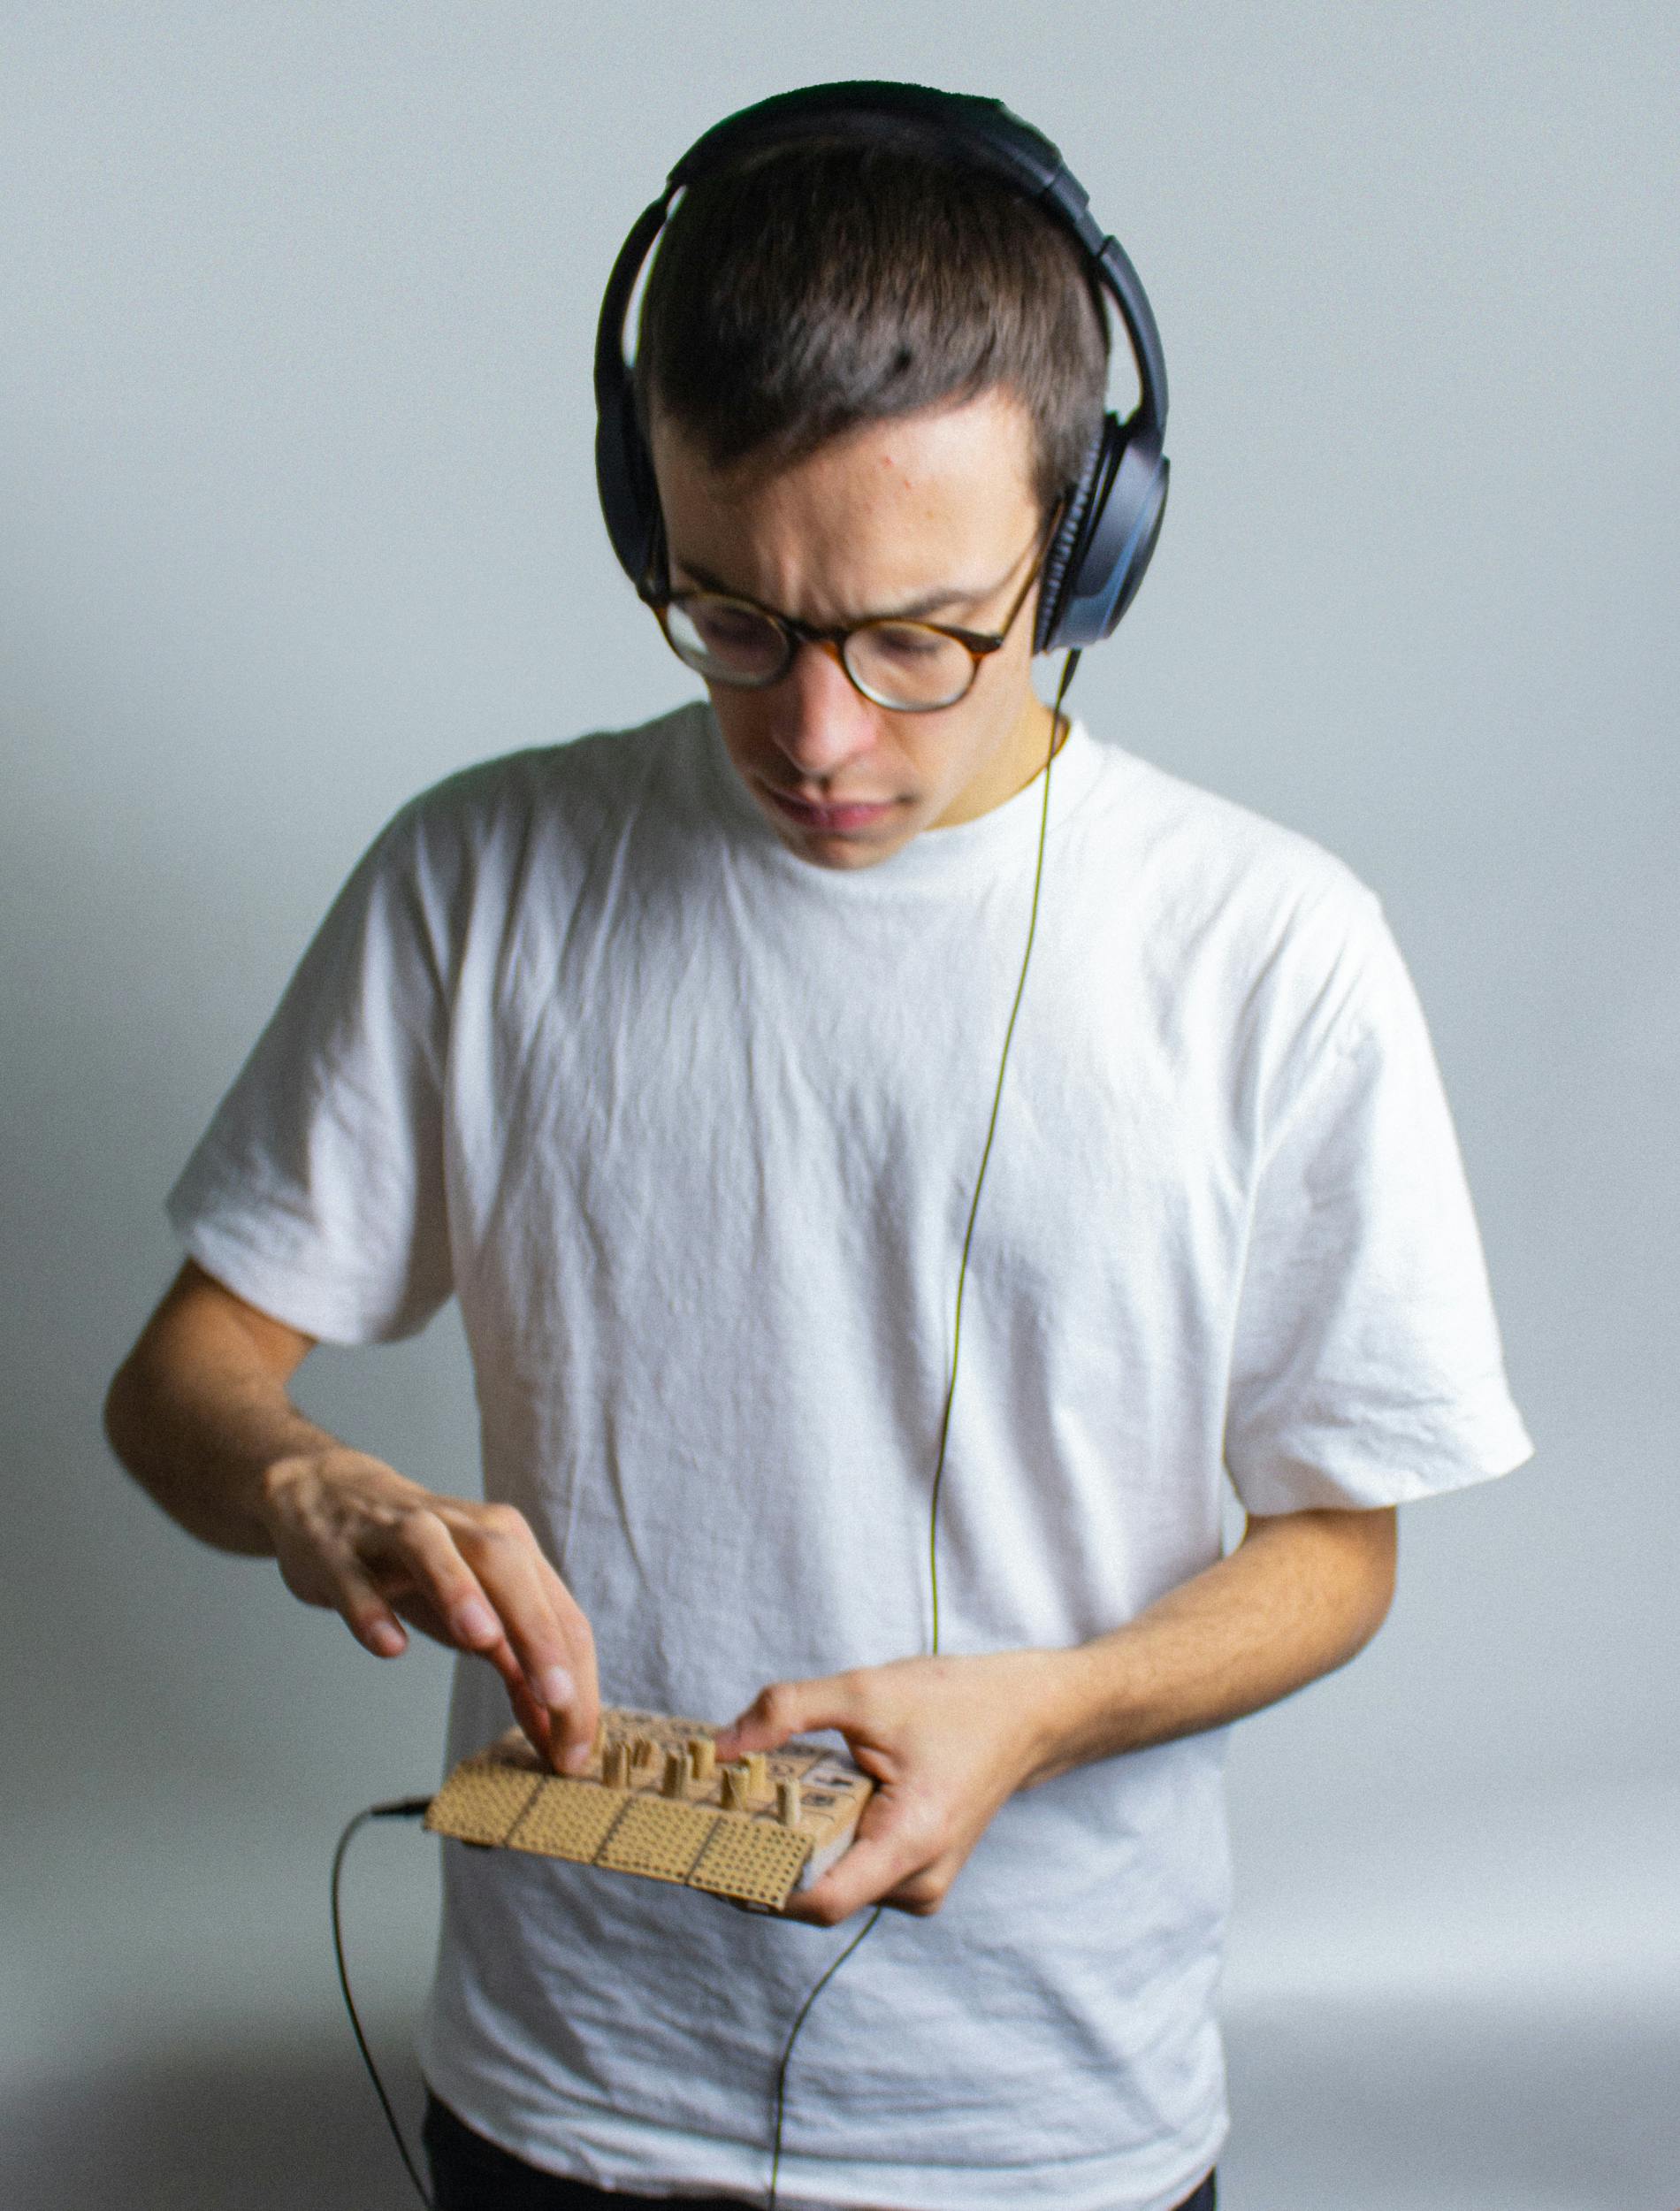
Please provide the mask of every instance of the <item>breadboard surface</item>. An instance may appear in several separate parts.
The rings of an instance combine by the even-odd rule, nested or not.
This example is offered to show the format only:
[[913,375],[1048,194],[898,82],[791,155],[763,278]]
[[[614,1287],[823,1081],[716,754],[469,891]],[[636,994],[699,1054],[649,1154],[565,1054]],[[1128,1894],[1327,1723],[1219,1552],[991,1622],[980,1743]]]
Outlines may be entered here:
[[[874,1785],[844,1756],[816,1743],[793,1742],[747,1765],[717,1766],[712,1747],[718,1730],[704,1722],[634,1709],[608,1708],[589,1768],[577,1779],[553,1774],[515,1728],[457,1767],[431,1803],[425,1824],[433,1832],[472,1843],[505,1847],[699,1888],[777,1912],[846,1848]],[[608,1750],[613,1751],[614,1784],[605,1779]],[[779,1804],[778,1784],[798,1784]]]
[[709,1832],[722,1815],[711,1809],[654,1797],[632,1797],[628,1801],[607,1837],[596,1862],[611,1869],[676,1883],[686,1883]]
[[428,1828],[466,1841],[494,1846],[505,1844],[541,1782],[535,1772],[482,1759],[470,1760],[457,1768],[430,1806],[424,1822]]
[[624,1809],[624,1799],[617,1794],[584,1784],[555,1779],[539,1781],[507,1840],[511,1848],[586,1863],[595,1862],[612,1827]]
[[779,1910],[783,1907],[812,1849],[808,1839],[770,1824],[720,1814],[688,1878],[690,1886]]

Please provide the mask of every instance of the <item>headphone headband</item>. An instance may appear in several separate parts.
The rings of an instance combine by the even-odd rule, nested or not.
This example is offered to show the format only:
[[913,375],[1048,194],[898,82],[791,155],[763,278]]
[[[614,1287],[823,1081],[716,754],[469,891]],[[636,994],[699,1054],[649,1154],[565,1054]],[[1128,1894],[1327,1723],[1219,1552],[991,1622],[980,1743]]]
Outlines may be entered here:
[[[617,557],[638,585],[645,580],[659,537],[657,486],[635,409],[630,371],[624,354],[625,324],[638,278],[678,191],[756,151],[813,138],[837,136],[911,146],[997,175],[1047,211],[1081,246],[1092,275],[1115,303],[1137,363],[1139,404],[1123,424],[1109,414],[1047,560],[1035,649],[1089,644],[1110,633],[1140,582],[1158,532],[1168,474],[1161,448],[1168,405],[1165,357],[1152,309],[1127,255],[1090,215],[1088,200],[1054,143],[996,99],[885,80],[856,80],[806,88],[771,96],[712,126],[671,168],[664,192],[639,217],[614,264],[597,329],[598,475],[604,513]],[[1118,496],[1127,501],[1125,514],[1107,512]]]
[[1067,168],[1058,146],[997,99],[886,80],[852,80],[777,94],[719,122],[704,134],[670,171],[663,207],[679,189],[755,149],[834,134],[945,151],[953,161],[989,169],[1045,209],[1075,236],[1118,307],[1137,359],[1142,389],[1137,420],[1160,434],[1165,429],[1168,395],[1165,357],[1152,310],[1132,264],[1117,240],[1104,233],[1089,211],[1088,196]]

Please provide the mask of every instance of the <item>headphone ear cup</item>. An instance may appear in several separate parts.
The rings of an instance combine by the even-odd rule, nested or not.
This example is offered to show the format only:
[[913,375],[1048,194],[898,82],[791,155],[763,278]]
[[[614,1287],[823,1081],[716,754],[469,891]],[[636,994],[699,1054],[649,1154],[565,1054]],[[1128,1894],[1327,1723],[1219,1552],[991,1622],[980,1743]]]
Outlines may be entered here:
[[[1037,650],[1077,649],[1099,642],[1112,632],[1138,588],[1154,550],[1165,511],[1169,471],[1157,435],[1134,420],[1122,425],[1112,413],[1106,417],[1101,439],[1069,509],[1070,540],[1052,596],[1048,585],[1042,597]],[[1058,530],[1056,550],[1060,552],[1063,532]]]
[[1043,562],[1032,650],[1036,654],[1055,649],[1062,641],[1060,635],[1065,601],[1067,578],[1099,484],[1104,480],[1104,464],[1111,431],[1119,429],[1115,417],[1110,412],[1088,454],[1079,478],[1070,491],[1054,537]]
[[599,410],[596,445],[597,480],[603,516],[615,555],[630,580],[640,589],[649,578],[657,550],[659,507],[652,464],[637,417],[628,378]]

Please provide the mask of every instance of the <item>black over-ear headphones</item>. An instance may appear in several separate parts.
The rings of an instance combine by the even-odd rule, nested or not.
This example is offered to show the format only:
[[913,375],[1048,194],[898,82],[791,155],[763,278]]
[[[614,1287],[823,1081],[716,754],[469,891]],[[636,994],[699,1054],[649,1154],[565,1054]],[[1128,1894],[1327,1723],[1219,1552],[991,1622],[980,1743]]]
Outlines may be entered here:
[[626,319],[638,275],[679,189],[759,149],[809,137],[841,135],[913,144],[999,176],[1042,206],[1082,247],[1094,278],[1117,305],[1137,363],[1139,404],[1124,423],[1109,411],[1071,495],[1045,561],[1033,649],[1082,648],[1111,635],[1142,580],[1159,534],[1170,468],[1162,448],[1168,399],[1164,355],[1148,297],[1125,251],[1090,216],[1088,198],[1053,144],[997,101],[896,82],[859,80],[810,88],[775,96],[726,119],[706,132],[671,170],[664,192],[639,218],[617,256],[604,297],[598,330],[595,366],[598,483],[604,516],[616,556],[638,589],[645,583],[661,538],[660,514],[653,464],[637,416],[631,371],[624,353]]

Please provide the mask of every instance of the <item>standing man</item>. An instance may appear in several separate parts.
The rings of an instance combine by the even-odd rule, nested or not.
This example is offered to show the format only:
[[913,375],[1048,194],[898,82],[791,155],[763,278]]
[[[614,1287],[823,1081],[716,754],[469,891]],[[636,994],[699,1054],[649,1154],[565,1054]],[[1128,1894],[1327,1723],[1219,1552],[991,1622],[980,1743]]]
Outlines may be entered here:
[[[474,767],[407,807],[358,866],[170,1201],[189,1258],[112,1388],[108,1424],[118,1455],[185,1527],[225,1549],[275,1556],[290,1588],[390,1657],[414,1627],[462,1650],[451,1756],[482,1746],[513,1710],[563,1771],[588,1754],[603,1672],[618,1702],[740,1714],[724,1756],[835,1727],[880,1785],[855,1847],[799,1903],[814,1931],[564,1863],[449,1846],[442,1950],[422,2050],[442,2211],[647,2200],[764,2200],[767,2099],[800,2004],[872,1904],[891,1907],[812,2010],[789,2076],[779,2200],[918,2211],[1204,2211],[1226,2118],[1213,2000],[1227,1903],[1220,1731],[1352,1656],[1389,1604],[1397,1503],[1506,1472],[1523,1458],[1462,1174],[1421,1014],[1374,898],[1317,847],[1168,777],[1039,702],[1032,655],[1105,636],[1142,579],[1165,499],[1165,366],[1142,287],[1047,142],[989,102],[855,85],[784,96],[722,125],[686,157],[620,256],[601,320],[601,490],[615,550],[708,699],[648,725]],[[459,1298],[482,1406],[485,1503],[436,1495],[308,1422],[286,1389],[312,1344],[406,1335]],[[1138,359],[1143,396],[1127,423],[1104,416],[1108,302]],[[656,238],[633,374],[622,356],[628,299]],[[1249,1515],[1241,1544],[1221,1555],[1226,1479]]]

